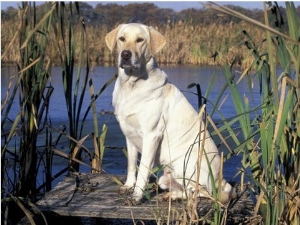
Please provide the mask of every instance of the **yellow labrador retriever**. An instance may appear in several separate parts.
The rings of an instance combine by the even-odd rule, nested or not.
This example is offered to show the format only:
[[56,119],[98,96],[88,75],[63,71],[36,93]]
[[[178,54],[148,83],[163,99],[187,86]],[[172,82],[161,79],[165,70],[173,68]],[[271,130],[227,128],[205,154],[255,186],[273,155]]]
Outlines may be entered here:
[[[197,113],[178,89],[168,82],[167,76],[158,66],[153,55],[163,48],[166,42],[165,38],[156,30],[145,25],[132,23],[120,25],[105,36],[106,44],[112,52],[117,48],[119,70],[113,93],[113,104],[116,116],[126,139],[128,151],[128,164],[127,179],[121,191],[133,188],[133,199],[137,201],[141,200],[150,175],[151,169],[154,163],[164,166],[164,174],[159,180],[160,188],[169,190],[170,198],[186,198],[186,190],[193,191],[195,187],[197,165],[200,165],[200,171],[199,184],[204,187],[206,193],[212,194],[212,184],[211,177],[213,177],[215,185],[222,184],[221,202],[226,202],[236,196],[235,190],[225,180],[219,181],[219,175],[220,159],[218,150],[208,132],[203,129],[204,125]],[[207,158],[203,155],[201,163],[197,164],[199,152],[199,132],[204,145],[204,150]],[[142,153],[138,173],[136,178],[138,153]],[[208,171],[210,166],[212,174]]]

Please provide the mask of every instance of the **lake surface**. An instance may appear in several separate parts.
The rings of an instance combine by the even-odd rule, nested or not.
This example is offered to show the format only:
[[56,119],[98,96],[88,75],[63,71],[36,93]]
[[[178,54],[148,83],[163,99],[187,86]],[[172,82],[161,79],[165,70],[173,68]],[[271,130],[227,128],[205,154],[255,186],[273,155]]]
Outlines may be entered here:
[[[196,95],[190,92],[196,92],[196,88],[187,89],[187,86],[192,83],[200,83],[203,96],[205,93],[213,73],[216,73],[216,78],[211,92],[208,97],[209,101],[214,102],[226,82],[225,76],[222,70],[215,67],[177,66],[161,67],[167,74],[170,82],[176,85],[183,93],[196,110],[198,109],[198,99]],[[104,145],[121,147],[125,145],[125,139],[114,116],[110,114],[101,115],[100,110],[113,111],[112,103],[112,94],[114,83],[105,89],[96,102],[100,128],[105,123],[108,127],[108,132]],[[62,83],[61,67],[52,67],[51,84],[54,89],[50,102],[50,117],[53,127],[59,128],[62,124],[68,126],[68,122]],[[127,163],[126,158],[121,150],[108,148],[105,153],[103,165],[105,170],[110,173],[119,174],[126,174]],[[101,88],[116,72],[116,67],[109,67],[97,66],[90,73],[90,77],[93,81],[96,94]],[[1,101],[5,100],[4,99],[10,83],[10,79],[13,75],[17,75],[16,70],[12,67],[4,67],[1,71]],[[241,156],[235,156],[224,163],[224,176],[227,180],[231,180],[236,172],[241,166]],[[229,95],[225,102],[220,109],[225,118],[232,117],[236,115],[232,101]],[[93,132],[92,111],[90,111],[87,122],[85,123],[83,136]],[[67,160],[57,157],[54,161],[53,173],[54,173],[67,165]],[[12,121],[19,112],[18,99],[16,97],[9,116]],[[238,86],[241,93],[249,97],[248,88],[249,84],[246,78]],[[82,117],[90,102],[89,88],[87,87],[86,93],[82,110]],[[61,139],[57,148],[67,152],[68,143],[68,139]],[[83,144],[92,150],[92,139],[87,139]],[[253,92],[254,99],[259,99],[259,93],[256,87]],[[89,172],[91,168],[81,166],[81,172]],[[216,121],[221,120],[216,112],[212,117]],[[211,111],[212,107],[208,102],[207,109],[208,114]],[[237,79],[239,75],[237,71],[236,75]],[[250,102],[250,104],[255,104],[255,102]],[[44,143],[41,139],[41,145]],[[11,82],[15,82],[14,78]],[[220,150],[223,151],[222,147]]]

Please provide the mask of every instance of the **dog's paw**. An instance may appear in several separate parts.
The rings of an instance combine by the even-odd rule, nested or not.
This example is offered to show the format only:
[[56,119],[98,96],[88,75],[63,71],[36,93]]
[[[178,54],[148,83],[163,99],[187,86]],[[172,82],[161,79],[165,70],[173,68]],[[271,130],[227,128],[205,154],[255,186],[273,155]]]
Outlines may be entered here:
[[143,191],[139,188],[136,187],[133,192],[132,195],[132,199],[133,197],[134,201],[139,202],[142,200],[143,196]]
[[173,191],[165,193],[162,197],[162,199],[166,201],[173,200],[173,201],[177,200],[186,199],[185,194],[181,191]]
[[125,188],[121,191],[123,192],[124,202],[123,204],[128,206],[132,206],[141,204],[143,196],[142,194],[141,196],[139,192],[136,192],[135,194],[134,188],[126,189]]
[[135,206],[140,204],[141,202],[140,201],[136,201],[133,197],[132,195],[130,196],[128,196],[125,200],[124,198],[124,202],[123,205],[130,206]]
[[118,191],[119,196],[120,195],[125,195],[123,194],[127,195],[131,195],[133,193],[134,189],[134,187],[126,186],[128,185],[123,185],[123,187],[122,185]]
[[122,185],[124,186],[121,186],[118,192],[119,195],[123,196],[124,200],[124,205],[128,205],[130,206],[134,205],[138,205],[141,201],[143,197],[143,193],[139,188],[129,187],[126,185]]
[[165,193],[162,197],[162,200],[167,201],[169,201],[171,199],[172,201],[172,197],[171,194],[172,196],[171,192],[169,192]]

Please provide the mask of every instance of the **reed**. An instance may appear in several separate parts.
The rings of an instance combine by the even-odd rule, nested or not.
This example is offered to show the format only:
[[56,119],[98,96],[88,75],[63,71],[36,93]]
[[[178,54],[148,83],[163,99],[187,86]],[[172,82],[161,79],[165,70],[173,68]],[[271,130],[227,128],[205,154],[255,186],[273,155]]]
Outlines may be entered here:
[[[229,129],[231,137],[235,141],[237,146],[232,152],[236,153],[241,152],[243,156],[242,164],[244,168],[241,172],[246,176],[250,176],[254,185],[253,192],[256,197],[256,214],[261,213],[265,224],[299,224],[299,207],[300,203],[299,194],[300,179],[299,174],[299,143],[300,139],[299,130],[300,113],[299,108],[299,94],[300,88],[299,84],[300,70],[299,18],[297,18],[295,7],[293,3],[286,3],[287,13],[287,21],[289,29],[286,34],[282,28],[280,18],[280,8],[275,4],[268,4],[273,20],[279,25],[272,28],[270,25],[267,7],[265,3],[265,24],[258,23],[244,16],[219,5],[212,3],[207,6],[224,13],[233,15],[259,27],[264,29],[265,35],[267,52],[261,53],[256,44],[257,39],[254,38],[245,31],[243,31],[245,38],[244,44],[253,56],[252,63],[243,71],[238,79],[233,76],[233,72],[228,66],[224,65],[224,73],[227,78],[227,86],[230,90],[237,114],[237,117],[230,120],[224,120],[224,125],[219,130]],[[249,83],[254,83],[251,79],[251,71],[253,71],[260,89],[261,103],[250,109],[249,103],[254,96],[245,96],[238,90],[238,84],[241,79],[248,79]],[[242,135],[240,139],[232,132],[233,128],[227,125],[235,122],[239,123]],[[248,166],[251,170],[251,175],[244,172]],[[252,88],[250,84],[248,89],[252,94]]]
[[[1,124],[2,129],[8,129],[6,135],[2,136],[1,163],[1,185],[6,188],[1,197],[5,197],[4,194],[10,194],[9,198],[4,200],[8,205],[6,212],[7,217],[15,219],[20,216],[19,212],[21,211],[27,215],[29,211],[23,206],[30,201],[34,201],[37,193],[36,183],[39,161],[38,137],[44,128],[48,119],[49,104],[53,88],[49,82],[51,71],[52,62],[48,59],[44,53],[46,52],[52,17],[51,17],[54,7],[45,13],[44,17],[39,21],[36,20],[36,16],[35,3],[31,4],[23,1],[20,13],[20,24],[13,38],[1,57],[6,57],[14,45],[18,46],[18,55],[16,59],[17,68],[16,83],[10,96],[7,101],[1,108],[2,115]],[[19,99],[20,110],[14,119],[10,119],[10,112],[14,99]],[[12,143],[14,143],[15,148],[11,150]],[[13,165],[10,169],[10,161],[13,161]],[[20,196],[24,197],[21,204]],[[17,43],[17,36],[19,39]]]
[[[167,38],[167,45],[161,52],[156,55],[158,63],[171,64],[213,65],[218,65],[222,60],[231,63],[234,61],[245,68],[251,60],[251,54],[243,48],[242,49],[240,44],[243,39],[243,34],[239,35],[241,30],[247,30],[254,39],[260,40],[263,35],[263,31],[251,29],[251,25],[243,21],[235,23],[231,22],[225,25],[214,23],[208,25],[204,23],[196,22],[192,20],[187,20],[183,21],[170,21],[166,24],[150,24],[161,32]],[[89,44],[88,47],[89,51],[90,69],[97,65],[106,63],[115,64],[116,57],[110,53],[105,43],[105,35],[112,28],[105,24],[100,23],[91,25],[85,21],[86,38]],[[81,36],[79,34],[82,26],[77,23],[72,23],[73,31],[79,31],[72,34],[77,43],[80,43]],[[60,57],[53,47],[46,50],[48,55],[55,55],[54,59],[54,63],[58,65],[62,64]],[[7,55],[4,62],[11,62],[15,60],[17,49],[12,45],[11,54]],[[11,24],[17,26],[15,22],[2,21],[2,30],[10,30]],[[1,44],[6,47],[8,40],[12,39],[14,34],[9,32],[4,37]],[[79,62],[80,48],[75,48],[74,63]],[[52,43],[56,43],[55,35],[52,31],[49,38]],[[261,44],[260,49],[266,50],[265,46]],[[217,52],[217,57],[211,57]],[[65,14],[69,14],[68,10]],[[115,24],[112,27],[119,25]]]
[[[49,191],[52,187],[52,181],[67,171],[78,171],[80,164],[93,168],[81,161],[81,152],[85,150],[87,157],[96,160],[94,171],[100,172],[105,148],[104,144],[107,128],[104,124],[102,132],[98,130],[97,111],[95,102],[108,85],[115,79],[115,75],[95,94],[89,74],[89,49],[84,21],[80,18],[78,4],[69,4],[67,9],[64,3],[45,4],[45,12],[42,18],[37,19],[35,3],[23,2],[19,14],[19,24],[11,40],[4,49],[1,59],[4,62],[11,53],[17,54],[13,61],[17,66],[17,74],[12,74],[10,87],[1,105],[1,128],[3,132],[1,148],[1,184],[3,188],[1,195],[3,209],[2,212],[6,215],[3,221],[7,223],[8,220],[17,220],[22,214],[31,215],[32,202],[36,200],[39,193],[43,190]],[[58,49],[62,67],[62,79],[69,121],[68,129],[64,126],[57,128],[52,127],[51,116],[49,109],[51,102],[51,95],[55,88],[51,84],[51,69],[58,54],[52,49]],[[83,129],[88,113],[92,107],[94,118],[94,130],[93,135],[95,143],[94,153],[83,146],[83,142],[92,134],[83,135]],[[70,162],[64,169],[53,175],[52,167],[53,157],[66,157]],[[70,148],[67,155],[56,147],[63,136],[69,140]],[[90,105],[86,110],[82,106],[88,82],[90,80],[91,100]],[[11,106],[15,100],[19,101],[19,111],[15,118],[11,118]],[[37,180],[37,174],[42,174],[46,182],[41,184]],[[65,19],[65,11],[71,11],[71,17]],[[74,58],[78,51],[77,69]],[[29,219],[33,225],[34,221],[30,215]],[[75,24],[81,24],[80,30]],[[75,76],[75,67],[77,71]]]
[[[11,105],[17,93],[17,89],[19,89],[19,97],[20,111],[15,119],[2,150],[2,160],[7,152],[8,143],[12,140],[13,136],[16,132],[20,135],[20,147],[19,151],[20,157],[20,172],[18,186],[15,192],[17,195],[33,197],[36,189],[35,183],[37,171],[36,172],[37,160],[37,138],[38,134],[43,127],[46,119],[50,97],[53,90],[51,86],[47,86],[49,77],[51,72],[51,61],[46,60],[44,53],[46,51],[49,29],[51,22],[51,14],[54,8],[46,14],[42,21],[38,22],[34,18],[36,8],[27,3],[22,3],[23,10],[21,12],[22,23],[17,33],[20,35],[20,61],[17,62],[18,68],[18,77],[17,82],[9,102],[5,107],[1,123],[2,128],[8,121],[8,115],[10,111]],[[34,32],[34,29],[40,29],[41,33]],[[32,19],[28,19],[29,14],[33,15]],[[17,126],[19,122],[21,125],[18,130]],[[45,70],[43,65],[46,64]]]
[[[89,60],[84,55],[84,49],[87,45],[86,40],[85,24],[80,19],[77,2],[74,8],[71,2],[69,6],[70,14],[70,19],[66,21],[64,20],[67,9],[65,3],[61,3],[56,5],[56,19],[53,28],[56,39],[56,46],[58,46],[62,69],[62,79],[69,123],[69,134],[72,139],[80,140],[82,136],[80,126],[82,127],[84,122],[80,120],[82,105],[88,80],[89,70]],[[79,163],[72,161],[73,158],[77,159],[81,158],[82,149],[80,145],[70,139],[69,146],[70,151],[69,170],[79,171]],[[74,74],[75,64],[75,51],[78,45],[79,50],[78,55],[78,64],[76,77]],[[72,22],[76,20],[82,24],[77,31]],[[85,63],[86,65],[84,73],[82,77],[82,69],[84,58],[86,59]],[[76,41],[75,35],[79,36]],[[80,91],[79,85],[82,85]]]
[[[82,155],[82,151],[85,151],[92,161],[92,172],[101,172],[101,166],[105,148],[104,143],[107,130],[107,128],[104,124],[101,133],[98,128],[97,110],[95,102],[108,85],[114,81],[115,77],[113,74],[112,78],[95,94],[92,78],[89,78],[90,66],[90,51],[92,51],[88,37],[89,33],[85,25],[84,19],[80,16],[78,3],[71,3],[67,5],[61,3],[56,6],[56,12],[55,21],[53,24],[53,29],[55,36],[55,44],[58,48],[62,67],[62,78],[69,123],[69,134],[67,136],[69,140],[69,171],[79,171],[79,166]],[[94,125],[94,132],[84,137],[82,132],[88,115],[91,109],[92,109]],[[92,135],[94,146],[94,153],[82,146],[83,142],[89,135]],[[83,110],[82,106],[88,85],[89,85],[91,100],[90,104],[87,109]],[[70,13],[70,17],[66,22],[64,19],[68,11]],[[77,72],[75,77],[75,67]],[[79,23],[81,27],[77,27]]]

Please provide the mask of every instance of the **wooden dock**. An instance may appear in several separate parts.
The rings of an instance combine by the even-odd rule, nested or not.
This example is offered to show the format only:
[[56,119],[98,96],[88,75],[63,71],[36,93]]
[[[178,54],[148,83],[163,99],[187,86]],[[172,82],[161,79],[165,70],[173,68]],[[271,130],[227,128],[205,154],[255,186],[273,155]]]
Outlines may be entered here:
[[[147,220],[164,221],[168,218],[173,221],[180,221],[188,214],[187,210],[188,204],[186,201],[168,201],[162,200],[163,193],[157,193],[154,188],[150,189],[148,199],[137,205],[131,205],[129,199],[126,195],[119,195],[118,192],[120,183],[117,181],[124,181],[126,176],[119,176],[104,174],[73,174],[68,176],[52,190],[46,194],[42,199],[37,202],[37,206],[44,212],[52,212],[62,216],[90,217],[120,219],[131,219],[147,221]],[[222,210],[227,211],[227,218],[228,224],[246,224],[252,218],[254,206],[247,189],[241,193],[238,185],[236,185],[239,197],[230,203]],[[196,204],[199,217],[209,217],[213,216],[213,202],[206,198],[198,198]]]

